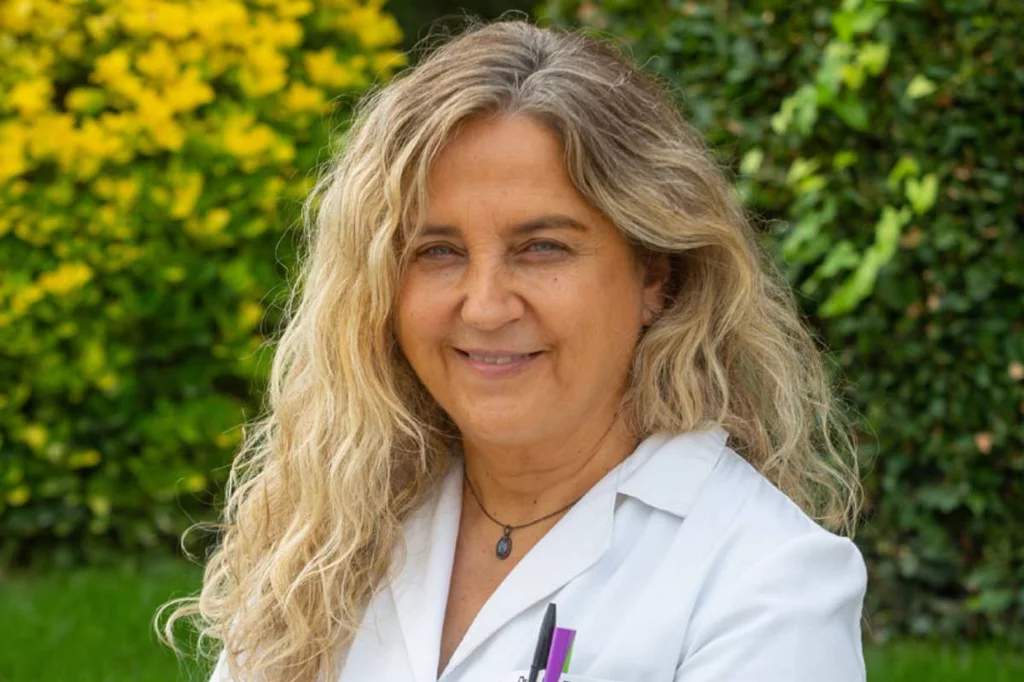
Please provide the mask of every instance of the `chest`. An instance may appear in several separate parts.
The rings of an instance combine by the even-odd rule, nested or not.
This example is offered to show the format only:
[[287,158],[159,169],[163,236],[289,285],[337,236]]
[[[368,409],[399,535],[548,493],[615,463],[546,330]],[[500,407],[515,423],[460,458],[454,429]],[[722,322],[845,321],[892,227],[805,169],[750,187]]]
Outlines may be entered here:
[[505,559],[500,559],[496,552],[497,541],[502,537],[501,530],[492,523],[478,519],[464,509],[454,556],[442,630],[438,670],[440,677],[448,662],[483,607],[524,557],[555,521],[511,533],[512,553]]
[[440,583],[426,582],[414,595],[402,591],[382,592],[375,601],[354,644],[339,682],[379,681],[384,682],[516,682],[528,670],[547,602],[557,603],[559,625],[577,630],[568,682],[642,682],[671,679],[679,660],[692,597],[700,589],[683,568],[691,552],[675,556],[667,529],[649,528],[638,534],[625,527],[598,560],[577,563],[572,570],[564,570],[559,563],[585,556],[585,550],[570,545],[573,535],[558,533],[544,538],[529,556],[496,560],[493,531],[483,551],[458,552],[450,568],[450,590],[440,589]]
[[710,531],[694,537],[676,517],[652,513],[648,507],[625,497],[618,505],[613,491],[598,488],[549,529],[513,531],[513,552],[506,561],[496,558],[495,547],[502,530],[492,524],[471,534],[462,531],[461,500],[415,520],[407,535],[409,545],[399,574],[374,596],[343,662],[337,682],[476,682],[483,680],[518,682],[518,671],[528,670],[547,602],[558,604],[558,625],[578,631],[570,671],[584,680],[628,682],[669,679],[680,659],[680,651],[694,596],[701,590],[697,559],[706,549],[705,540],[718,542],[719,533]]

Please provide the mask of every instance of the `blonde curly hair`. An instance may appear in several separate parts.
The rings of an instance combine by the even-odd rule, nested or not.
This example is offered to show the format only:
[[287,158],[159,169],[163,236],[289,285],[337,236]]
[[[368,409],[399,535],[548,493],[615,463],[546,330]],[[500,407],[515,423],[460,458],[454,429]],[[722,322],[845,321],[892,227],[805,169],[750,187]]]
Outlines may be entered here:
[[579,191],[644,252],[669,255],[672,269],[666,309],[638,341],[624,411],[639,439],[659,431],[681,433],[719,423],[730,433],[730,445],[823,526],[852,535],[862,498],[854,446],[814,340],[801,324],[790,290],[763,253],[733,190],[699,135],[675,108],[667,87],[602,40],[575,32],[542,28],[517,20],[474,23],[414,67],[362,99],[341,151],[304,206],[307,245],[274,358],[265,413],[246,434],[229,479],[220,540],[207,563],[199,596],[170,602],[161,609],[173,611],[159,630],[172,647],[174,622],[185,617],[195,620],[203,643],[220,642],[233,677],[290,681],[329,679],[401,545],[403,520],[439,481],[459,433],[419,382],[397,346],[392,327],[393,307],[411,236],[422,219],[431,162],[462,121],[483,114],[526,115],[550,127],[563,141],[568,172]]

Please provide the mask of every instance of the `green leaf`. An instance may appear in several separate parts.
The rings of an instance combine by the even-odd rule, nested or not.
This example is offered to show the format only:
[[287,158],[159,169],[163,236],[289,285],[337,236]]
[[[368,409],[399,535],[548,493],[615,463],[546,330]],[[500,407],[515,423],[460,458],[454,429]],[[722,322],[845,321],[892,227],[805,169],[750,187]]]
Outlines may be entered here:
[[819,169],[821,162],[817,159],[808,159],[801,157],[797,157],[792,163],[786,177],[786,183],[791,186],[795,186],[801,181]]
[[902,179],[909,176],[916,177],[920,172],[920,166],[914,157],[906,155],[900,158],[898,162],[894,165],[887,178],[887,186],[890,191],[894,191],[898,190],[899,184]]
[[870,294],[880,266],[880,259],[877,251],[869,250],[865,254],[855,271],[838,287],[834,291],[819,308],[819,314],[824,317],[832,317],[846,313],[854,309],[858,303]]
[[817,118],[818,102],[818,94],[814,85],[807,84],[802,86],[792,95],[784,99],[778,112],[771,117],[771,127],[778,134],[784,134],[795,123],[799,133],[805,136],[810,133]]
[[906,90],[905,95],[908,99],[913,100],[927,96],[935,92],[937,88],[936,84],[925,76],[918,74],[909,83]]
[[875,243],[865,252],[856,269],[840,286],[836,288],[819,309],[819,314],[825,317],[832,317],[849,312],[872,293],[879,269],[891,260],[897,248],[902,227],[907,224],[913,215],[906,207],[897,211],[893,206],[885,206],[875,228]]
[[937,198],[938,182],[937,177],[933,172],[920,179],[914,178],[908,179],[905,188],[905,194],[915,213],[922,215],[933,207]]
[[740,172],[745,175],[755,175],[760,169],[764,159],[764,153],[762,149],[755,147],[746,152],[741,161],[740,166]]
[[849,240],[842,240],[830,250],[812,275],[804,283],[801,287],[801,291],[808,295],[813,295],[823,280],[833,277],[842,271],[856,267],[861,259],[861,255]]
[[844,150],[836,153],[833,157],[832,164],[835,169],[839,170],[854,165],[859,158],[857,153],[851,150]]
[[832,108],[846,124],[858,131],[867,131],[869,124],[869,120],[867,110],[863,103],[858,99],[851,92],[846,95],[832,104]]
[[882,215],[876,225],[875,234],[875,244],[872,248],[879,252],[882,264],[887,263],[895,253],[898,245],[902,229],[912,218],[910,211],[905,207],[897,211],[892,206],[884,206]]
[[857,52],[856,61],[860,65],[871,75],[878,75],[887,65],[890,53],[890,48],[888,44],[877,42],[868,42],[860,46]]
[[825,178],[821,175],[815,174],[802,179],[798,184],[795,190],[798,195],[808,194],[819,191],[825,187],[827,183]]

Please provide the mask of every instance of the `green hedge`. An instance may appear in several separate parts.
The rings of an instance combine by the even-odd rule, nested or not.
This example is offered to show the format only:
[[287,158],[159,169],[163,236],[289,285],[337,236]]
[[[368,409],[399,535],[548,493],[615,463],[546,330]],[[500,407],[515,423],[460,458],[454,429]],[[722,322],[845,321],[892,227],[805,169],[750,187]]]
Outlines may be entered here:
[[70,3],[59,0],[35,0],[4,5],[0,18],[0,241],[0,565],[35,557],[63,560],[96,559],[149,547],[174,545],[191,518],[205,517],[223,483],[245,419],[256,416],[269,357],[262,333],[275,329],[281,312],[275,307],[297,238],[285,235],[324,155],[332,122],[342,122],[355,95],[405,62],[393,48],[403,37],[397,24],[377,0],[224,0],[196,6],[179,0]]
[[626,38],[638,59],[672,81],[685,113],[703,130],[736,174],[736,185],[749,208],[764,221],[766,241],[784,264],[810,321],[833,352],[850,386],[850,401],[864,418],[863,446],[869,501],[858,541],[869,561],[868,632],[881,640],[897,632],[956,637],[1005,636],[1024,641],[1024,261],[1020,247],[1024,193],[1024,3],[975,0],[846,1],[826,4],[804,0],[552,2],[544,10],[548,19]]

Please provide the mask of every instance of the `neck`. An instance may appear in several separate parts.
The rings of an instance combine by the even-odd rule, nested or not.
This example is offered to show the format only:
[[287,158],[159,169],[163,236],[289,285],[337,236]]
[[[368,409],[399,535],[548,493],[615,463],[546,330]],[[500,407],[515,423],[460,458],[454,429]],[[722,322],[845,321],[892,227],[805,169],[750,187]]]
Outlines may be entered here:
[[466,474],[486,509],[494,518],[507,525],[520,525],[553,512],[580,497],[635,449],[636,441],[621,414],[616,412],[583,424],[575,431],[558,438],[528,444],[502,445],[463,440]]

